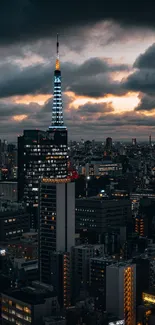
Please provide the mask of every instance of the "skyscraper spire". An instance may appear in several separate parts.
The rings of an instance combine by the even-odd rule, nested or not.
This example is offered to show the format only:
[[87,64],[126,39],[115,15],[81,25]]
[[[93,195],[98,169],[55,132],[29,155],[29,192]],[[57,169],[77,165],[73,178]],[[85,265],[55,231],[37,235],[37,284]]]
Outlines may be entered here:
[[54,74],[54,89],[53,100],[52,117],[51,126],[49,126],[50,130],[52,128],[63,129],[61,128],[65,129],[63,118],[63,107],[62,103],[61,84],[61,73],[60,69],[59,50],[59,40],[58,35],[57,33],[56,51],[56,56],[57,54],[56,61],[55,69]]
[[56,64],[55,69],[59,71],[60,70],[60,66],[59,53],[59,36],[57,33],[57,42],[56,47],[57,53]]

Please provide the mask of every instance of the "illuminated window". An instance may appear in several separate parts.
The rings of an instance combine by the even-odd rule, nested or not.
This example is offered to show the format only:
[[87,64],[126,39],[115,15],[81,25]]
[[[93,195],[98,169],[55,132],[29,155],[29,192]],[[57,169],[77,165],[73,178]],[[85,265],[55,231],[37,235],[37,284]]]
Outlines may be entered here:
[[31,312],[30,308],[26,307],[24,307],[24,312],[31,314]]
[[23,307],[21,305],[17,304],[16,303],[16,308],[20,310],[23,310]]

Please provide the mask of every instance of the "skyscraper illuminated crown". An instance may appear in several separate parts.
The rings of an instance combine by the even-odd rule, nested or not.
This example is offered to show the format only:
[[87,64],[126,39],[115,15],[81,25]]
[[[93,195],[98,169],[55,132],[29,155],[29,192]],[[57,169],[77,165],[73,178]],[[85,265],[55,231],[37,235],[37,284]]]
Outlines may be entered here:
[[59,50],[59,42],[58,33],[57,35],[57,39],[56,48],[57,54],[55,67],[54,76],[54,87],[53,102],[52,113],[52,117],[51,126],[49,126],[49,129],[66,129],[65,125],[64,127],[63,114],[63,105],[62,101],[61,84],[61,73],[60,69]]

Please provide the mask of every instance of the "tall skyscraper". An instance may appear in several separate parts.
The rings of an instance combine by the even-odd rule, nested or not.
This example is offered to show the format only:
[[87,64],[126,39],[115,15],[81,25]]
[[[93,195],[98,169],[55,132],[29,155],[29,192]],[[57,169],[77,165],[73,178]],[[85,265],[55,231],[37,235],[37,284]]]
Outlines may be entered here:
[[40,184],[40,191],[39,195],[40,199],[39,206],[39,259],[40,281],[46,283],[51,283],[52,279],[51,272],[51,260],[53,252],[70,252],[71,247],[75,245],[75,184],[68,179],[48,179],[44,178]]
[[132,145],[135,146],[137,145],[137,139],[136,138],[132,138]]
[[112,139],[113,138],[110,137],[106,138],[106,149],[109,151],[111,151],[112,147]]
[[64,125],[63,119],[61,87],[61,75],[59,57],[59,47],[58,36],[57,39],[57,55],[54,76],[54,90],[52,114],[52,120],[48,130],[47,131],[35,130],[24,130],[24,134],[18,138],[18,197],[19,201],[25,201],[28,210],[31,216],[31,228],[37,228],[38,200],[39,183],[42,177],[46,177],[56,179],[66,179],[68,174],[67,167],[68,156],[67,147],[67,129]]
[[150,134],[149,136],[149,145],[151,148],[152,144],[152,139]]

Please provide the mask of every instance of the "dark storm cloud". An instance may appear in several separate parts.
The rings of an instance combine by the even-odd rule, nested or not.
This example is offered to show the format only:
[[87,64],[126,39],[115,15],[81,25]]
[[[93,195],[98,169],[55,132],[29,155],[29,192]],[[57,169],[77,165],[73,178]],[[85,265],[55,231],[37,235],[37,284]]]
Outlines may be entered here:
[[6,118],[13,117],[15,115],[31,114],[40,108],[40,106],[36,103],[32,103],[29,105],[19,104],[8,102],[0,101],[0,113],[1,123],[4,117],[4,119]]
[[[126,65],[109,65],[104,60],[93,58],[86,61],[81,65],[69,63],[62,64],[63,82],[63,90],[70,90],[74,91],[78,94],[90,96],[99,97],[107,93],[122,94],[122,90],[120,88],[119,83],[110,81],[112,80],[108,75],[109,72],[127,70],[130,68]],[[0,65],[0,98],[18,95],[35,94],[45,94],[53,92],[53,82],[52,73],[54,69],[54,65],[48,63],[44,64],[31,65],[25,68],[19,68],[19,66],[9,63],[5,63],[4,65]]]
[[82,116],[93,115],[91,114],[99,113],[103,114],[104,113],[109,113],[114,111],[114,108],[112,107],[112,103],[93,103],[89,102],[84,105],[80,105],[78,108],[78,110],[76,110],[76,114],[78,114]]
[[149,96],[145,94],[141,96],[140,101],[138,105],[135,109],[135,111],[150,111],[155,109],[155,96]]
[[105,1],[101,0],[91,1],[76,0],[73,2],[72,0],[60,1],[55,0],[51,1],[39,0],[1,0],[0,5],[0,43],[9,43],[17,41],[22,41],[30,39],[35,39],[50,36],[57,31],[63,31],[65,27],[73,28],[73,26],[79,26],[100,21],[106,19],[111,19],[123,24],[141,26],[155,26],[154,13],[154,5],[153,1],[149,2],[145,0],[141,0],[140,4],[132,0],[128,1],[118,0]]
[[96,57],[94,57],[89,59],[79,66],[78,65],[77,70],[75,70],[77,76],[89,76],[101,74],[107,72],[113,72],[129,70],[130,68],[128,65],[122,64],[123,65],[119,64],[111,65],[107,63],[107,62]]
[[[49,87],[51,80],[51,76],[52,72],[51,67],[52,66],[39,64],[34,66],[30,66],[27,68],[23,69],[19,69],[18,65],[16,71],[14,68],[14,72],[13,74],[11,70],[11,73],[6,75],[5,72],[1,74],[1,66],[0,69],[0,97],[7,97],[17,95],[22,95],[36,93],[48,93],[49,91]],[[10,62],[10,66],[11,68],[11,64]]]
[[[139,55],[135,62],[132,68],[136,68],[136,71],[135,71],[125,80],[123,85],[124,87],[129,89],[130,90],[137,91],[148,94],[149,95],[154,96],[155,90],[155,44],[154,44],[148,48],[145,52]],[[151,106],[148,103],[149,107]],[[145,104],[147,105],[146,101]]]
[[141,54],[136,60],[134,64],[134,67],[140,69],[155,69],[155,44],[154,44],[148,48],[145,52],[146,53]]
[[90,77],[89,79],[85,77],[81,80],[79,79],[71,84],[72,85],[68,87],[68,90],[75,92],[76,94],[95,98],[107,96],[105,95],[110,94],[121,96],[123,95],[128,91],[124,89],[123,89],[120,82],[112,81],[112,80],[107,74],[103,74],[105,75]]
[[154,70],[141,69],[136,71],[132,74],[125,80],[124,81],[122,85],[123,88],[126,89],[139,92],[142,92],[153,96],[155,92],[155,70]]

